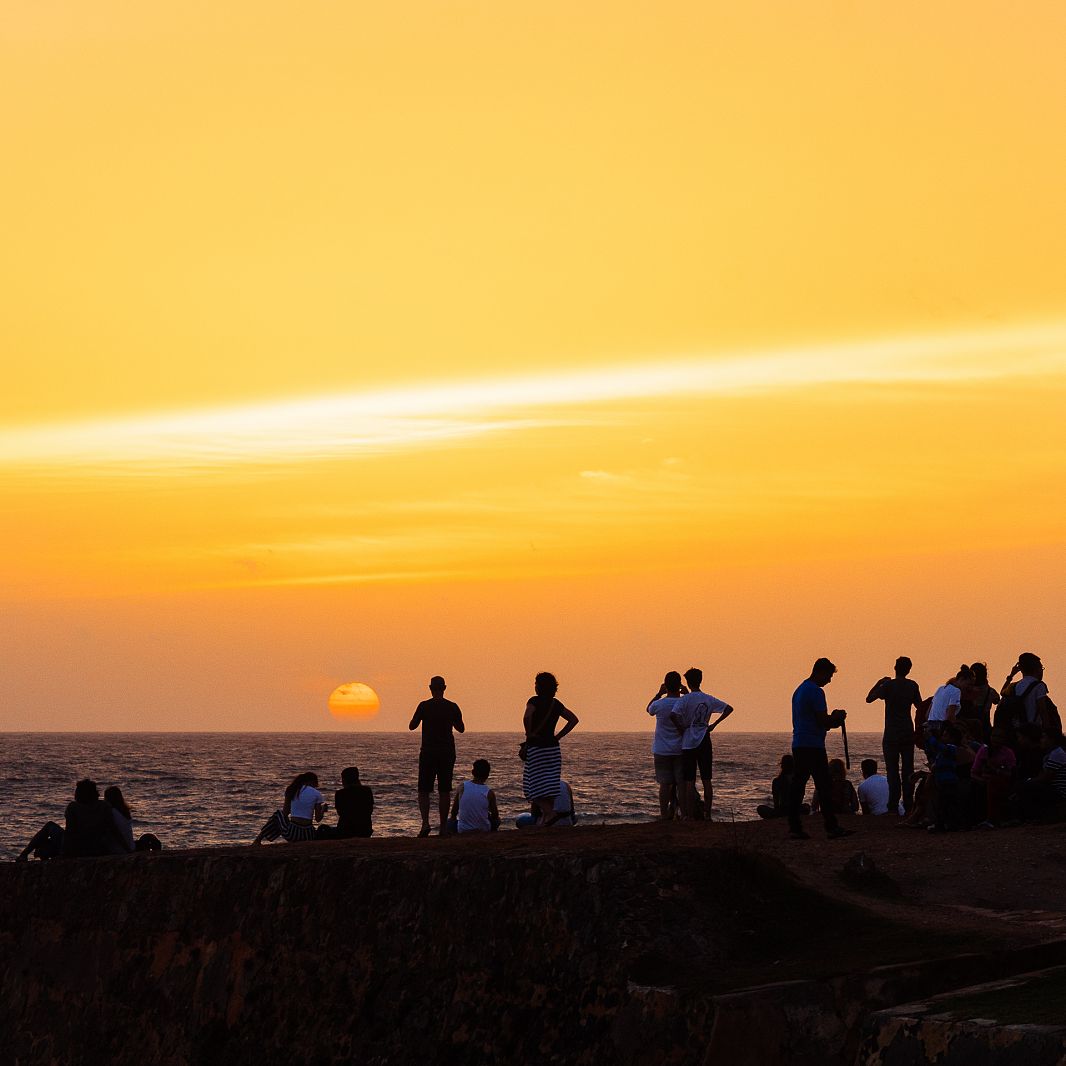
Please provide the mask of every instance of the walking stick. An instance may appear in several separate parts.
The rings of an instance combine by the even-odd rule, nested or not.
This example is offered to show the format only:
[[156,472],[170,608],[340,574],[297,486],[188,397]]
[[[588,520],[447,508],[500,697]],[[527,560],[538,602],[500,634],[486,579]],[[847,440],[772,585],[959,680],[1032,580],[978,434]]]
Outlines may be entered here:
[[843,744],[846,769],[850,770],[850,757],[846,725],[842,721],[841,726],[841,732]]

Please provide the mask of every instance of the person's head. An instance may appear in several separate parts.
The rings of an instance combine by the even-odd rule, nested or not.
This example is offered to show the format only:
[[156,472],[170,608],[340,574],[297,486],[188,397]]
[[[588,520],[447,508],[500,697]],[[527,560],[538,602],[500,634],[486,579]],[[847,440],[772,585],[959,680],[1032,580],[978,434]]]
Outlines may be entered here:
[[491,771],[490,763],[484,759],[479,759],[474,761],[472,768],[472,775],[475,782],[482,783],[486,781]]
[[347,767],[341,771],[341,778],[342,786],[346,788],[355,787],[360,784],[360,776],[358,767]]
[[846,779],[846,769],[843,759],[836,758],[829,761],[828,767],[831,777],[835,780],[839,781]]
[[316,774],[312,772],[306,772],[296,775],[285,791],[285,797],[287,801],[291,803],[299,794],[304,787],[318,788],[318,779]]
[[118,811],[128,819],[132,818],[130,810],[124,799],[122,792],[118,786],[111,786],[105,789],[104,796],[105,801],[114,809]]
[[781,774],[790,774],[794,772],[794,756],[790,753],[782,755],[780,762]]
[[547,697],[554,697],[558,690],[559,685],[557,680],[553,674],[549,672],[539,672],[535,678],[535,691],[538,696]]
[[444,678],[438,675],[434,675],[429,682],[429,688],[433,696],[438,698],[442,696],[447,686]]
[[1062,730],[1057,728],[1046,728],[1042,731],[1041,740],[1041,747],[1043,751],[1049,752],[1063,746],[1064,740]]
[[942,733],[944,740],[948,743],[958,745],[962,740],[962,731],[954,724],[950,723],[944,726]]
[[830,683],[837,669],[835,665],[832,661],[825,657],[820,657],[815,662],[811,672],[810,679],[821,688]]
[[970,668],[975,685],[980,686],[987,685],[988,681],[987,664],[982,662],[971,664]]
[[686,682],[690,690],[694,691],[699,689],[702,683],[703,677],[703,673],[701,669],[695,667],[691,667],[685,671],[684,676]]
[[1036,678],[1038,680],[1043,678],[1043,666],[1039,656],[1030,652],[1025,652],[1018,656],[1018,666],[1023,676]]
[[910,658],[905,656],[899,656],[895,663],[895,672],[898,678],[904,678],[908,676],[912,668],[912,662]]
[[864,780],[876,774],[878,766],[876,760],[869,758],[861,761],[861,770]]
[[84,779],[77,782],[75,789],[74,798],[77,803],[94,803],[101,797],[96,783],[90,779]]
[[971,685],[974,680],[973,673],[969,665],[963,663],[959,668],[955,676],[956,683],[963,685]]
[[680,694],[681,686],[681,676],[679,672],[675,671],[668,671],[664,678],[664,685],[669,695],[676,696]]

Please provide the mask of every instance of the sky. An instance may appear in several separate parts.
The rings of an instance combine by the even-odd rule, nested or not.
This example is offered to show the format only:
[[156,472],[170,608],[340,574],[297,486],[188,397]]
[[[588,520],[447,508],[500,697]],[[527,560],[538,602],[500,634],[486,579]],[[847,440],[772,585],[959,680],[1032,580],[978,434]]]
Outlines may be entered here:
[[[443,673],[472,730],[518,730],[535,671],[553,670],[583,729],[649,729],[643,709],[667,670],[703,666],[707,689],[737,708],[724,730],[787,730],[791,692],[821,654],[840,665],[828,695],[856,731],[881,725],[864,694],[905,653],[927,693],[965,662],[986,661],[997,684],[1024,649],[1043,656],[1052,693],[1065,666],[1063,457],[1066,453],[1066,139],[1066,6],[1050,0],[887,5],[690,2],[283,4],[0,3],[0,330],[7,387],[0,391],[0,730],[402,730],[432,674]],[[373,686],[381,711],[359,722],[330,717],[328,694],[348,681]]]

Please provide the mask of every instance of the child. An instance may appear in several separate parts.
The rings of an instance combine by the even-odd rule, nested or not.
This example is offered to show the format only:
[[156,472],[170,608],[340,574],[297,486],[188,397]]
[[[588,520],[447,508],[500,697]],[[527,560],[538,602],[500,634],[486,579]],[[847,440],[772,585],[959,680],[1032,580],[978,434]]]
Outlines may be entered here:
[[449,828],[459,833],[496,831],[499,827],[500,821],[495,794],[486,784],[491,768],[488,760],[480,759],[472,763],[472,781],[465,781],[460,784],[453,803]]

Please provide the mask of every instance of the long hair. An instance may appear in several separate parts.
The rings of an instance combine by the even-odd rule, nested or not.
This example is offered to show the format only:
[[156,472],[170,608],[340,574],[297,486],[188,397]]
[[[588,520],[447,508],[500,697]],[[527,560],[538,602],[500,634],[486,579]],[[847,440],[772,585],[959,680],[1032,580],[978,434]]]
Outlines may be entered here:
[[300,774],[296,775],[285,791],[285,797],[286,809],[288,809],[293,801],[304,787],[309,786],[318,788],[318,779],[316,774],[312,772],[305,772]]
[[121,814],[128,820],[132,820],[132,815],[130,809],[124,799],[122,792],[118,786],[109,786],[104,793],[104,799],[110,806]]

